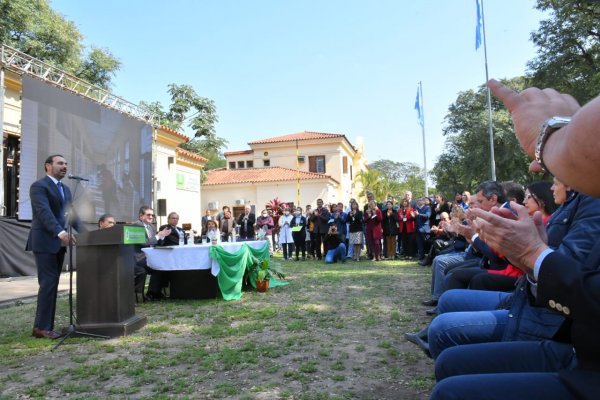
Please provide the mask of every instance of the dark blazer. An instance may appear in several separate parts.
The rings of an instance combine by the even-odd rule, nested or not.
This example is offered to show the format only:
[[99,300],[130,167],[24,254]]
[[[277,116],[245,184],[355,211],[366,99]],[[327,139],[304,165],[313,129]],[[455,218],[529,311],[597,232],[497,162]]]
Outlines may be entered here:
[[352,216],[350,211],[347,217],[347,221],[350,225],[349,226],[349,232],[351,233],[358,232],[362,232],[363,230],[363,215],[362,211],[356,209],[356,213]]
[[575,349],[578,365],[576,369],[559,371],[560,376],[563,381],[574,393],[578,393],[581,398],[590,399],[597,399],[600,391],[600,347],[597,342],[600,335],[600,242],[596,243],[586,261],[582,264],[563,254],[556,252],[551,253],[544,260],[539,271],[537,295],[538,304],[563,313],[567,317],[570,324],[571,341]]
[[[326,207],[321,207],[320,209],[316,209],[313,211],[312,220],[314,224],[314,228],[313,232],[323,235],[327,233],[329,229],[329,225],[328,222],[330,218],[331,220],[331,215],[329,211]],[[316,210],[320,211],[318,216],[314,214],[314,211],[318,211]]]
[[398,213],[394,209],[389,217],[387,213],[387,209],[382,211],[382,227],[384,235],[398,235],[399,231],[398,226],[399,226],[398,217]]
[[255,235],[254,229],[254,225],[256,221],[255,213],[249,213],[246,223],[243,222],[245,214],[243,212],[238,218],[237,223],[239,227],[239,237],[243,239],[254,239]]
[[162,246],[174,246],[179,245],[179,238],[181,234],[184,240],[184,244],[187,244],[187,238],[184,231],[180,228],[167,225],[162,225],[159,229],[161,232],[164,228],[169,227],[171,228],[171,233],[163,239],[158,241],[157,245]]
[[[150,235],[146,234],[146,242],[143,246],[138,244],[134,245],[134,256],[136,264],[143,267],[147,266],[145,253],[141,250],[142,248],[149,247],[157,245],[158,241],[156,238],[156,231],[153,225],[149,225]],[[144,223],[139,219],[133,223],[133,225],[145,227]]]
[[296,232],[292,232],[292,236],[294,239],[298,238],[304,241],[306,237],[306,231],[307,221],[305,216],[301,214],[300,218],[300,222],[298,225],[296,222],[296,217],[294,216],[293,215],[292,220],[290,226],[292,228],[296,226],[301,226],[301,230]]
[[[67,229],[67,221],[65,213],[72,200],[71,192],[67,186],[63,184],[65,198],[64,202],[57,186],[48,175],[45,177],[33,183],[30,188],[30,196],[32,208],[32,223],[31,228],[26,246],[26,250],[40,253],[58,253],[62,245],[60,240],[57,235],[62,231]],[[79,230],[79,222],[76,216],[73,220],[73,225],[76,230]]]

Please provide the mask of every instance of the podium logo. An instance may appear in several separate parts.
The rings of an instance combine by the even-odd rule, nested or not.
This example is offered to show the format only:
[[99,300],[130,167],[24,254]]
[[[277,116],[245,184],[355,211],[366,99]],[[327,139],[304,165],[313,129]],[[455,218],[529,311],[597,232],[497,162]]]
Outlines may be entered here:
[[146,235],[144,227],[132,226],[126,226],[126,225],[122,228],[124,229],[123,240],[123,244],[145,244],[146,240]]

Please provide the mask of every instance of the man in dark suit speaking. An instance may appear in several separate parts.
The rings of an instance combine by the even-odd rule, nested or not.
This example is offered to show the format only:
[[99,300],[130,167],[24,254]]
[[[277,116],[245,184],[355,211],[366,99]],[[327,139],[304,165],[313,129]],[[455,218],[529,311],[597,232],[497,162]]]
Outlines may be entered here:
[[[67,228],[68,217],[66,213],[71,202],[71,193],[68,187],[63,185],[61,181],[67,174],[67,162],[62,155],[51,155],[45,160],[44,165],[46,176],[32,184],[30,188],[30,196],[32,208],[32,223],[26,247],[26,251],[33,251],[37,268],[39,287],[35,320],[33,330],[33,336],[40,338],[44,337],[54,339],[58,338],[62,335],[54,331],[54,323],[58,285],[67,245],[71,242],[75,244],[75,236],[68,233]],[[72,218],[74,228],[78,230],[79,224],[77,219]]]

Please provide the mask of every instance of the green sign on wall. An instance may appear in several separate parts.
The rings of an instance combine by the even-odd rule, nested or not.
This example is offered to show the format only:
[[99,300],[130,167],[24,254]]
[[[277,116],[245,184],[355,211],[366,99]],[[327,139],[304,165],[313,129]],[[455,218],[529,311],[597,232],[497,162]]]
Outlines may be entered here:
[[146,244],[146,233],[144,227],[124,225],[123,228],[124,229],[123,242],[125,244]]

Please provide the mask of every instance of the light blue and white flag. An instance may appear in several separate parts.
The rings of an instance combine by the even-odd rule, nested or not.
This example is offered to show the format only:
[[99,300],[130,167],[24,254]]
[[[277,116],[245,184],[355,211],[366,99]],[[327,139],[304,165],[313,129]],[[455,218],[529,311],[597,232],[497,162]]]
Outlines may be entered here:
[[417,110],[419,123],[423,129],[424,126],[424,115],[422,107],[420,100],[420,91],[417,87],[417,91],[416,98],[414,107],[416,111]]

